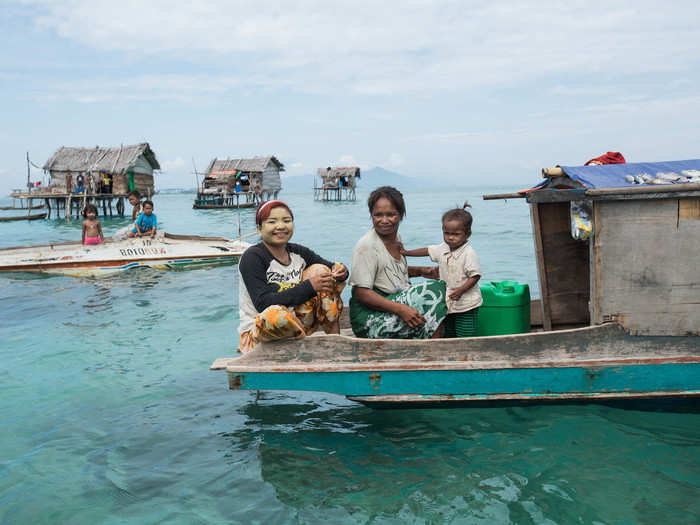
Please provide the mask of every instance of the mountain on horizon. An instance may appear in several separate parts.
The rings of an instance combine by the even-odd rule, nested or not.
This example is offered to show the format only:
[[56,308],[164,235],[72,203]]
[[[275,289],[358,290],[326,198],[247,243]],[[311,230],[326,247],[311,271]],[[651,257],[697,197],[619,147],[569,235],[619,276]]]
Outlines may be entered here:
[[[399,174],[381,167],[376,167],[362,171],[360,180],[358,182],[358,189],[365,189],[370,190],[383,185],[395,186],[400,189],[412,189],[417,188],[421,185],[419,179]],[[306,191],[312,191],[314,184],[315,175],[308,175],[283,177],[281,182],[283,191],[297,192]]]

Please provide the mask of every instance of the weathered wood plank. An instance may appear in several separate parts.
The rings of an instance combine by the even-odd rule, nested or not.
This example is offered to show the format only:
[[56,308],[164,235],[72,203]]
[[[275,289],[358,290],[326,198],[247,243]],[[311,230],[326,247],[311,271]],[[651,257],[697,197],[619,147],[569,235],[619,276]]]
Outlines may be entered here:
[[451,367],[439,368],[421,366],[397,368],[370,363],[365,366],[346,364],[341,368],[324,370],[282,369],[277,371],[237,370],[228,370],[231,389],[266,390],[302,390],[330,392],[350,396],[397,395],[409,394],[440,395],[444,394],[491,395],[507,394],[540,395],[583,393],[594,395],[600,393],[653,392],[670,391],[690,393],[700,391],[700,358],[688,361],[668,359],[651,362],[605,362],[571,363],[567,366],[470,367],[466,364],[456,364]]
[[679,212],[678,216],[680,221],[687,220],[700,220],[700,198],[695,199],[679,199]]
[[519,198],[525,198],[525,194],[515,193],[507,193],[503,194],[496,194],[484,195],[482,196],[483,200],[503,200]]
[[530,208],[533,234],[535,246],[536,263],[540,290],[540,313],[544,330],[552,330],[550,302],[549,301],[549,292],[545,270],[544,255],[539,209],[537,204],[531,204]]
[[436,395],[414,394],[355,396],[348,396],[349,400],[359,402],[373,408],[392,407],[403,404],[419,406],[452,405],[459,404],[492,406],[491,403],[495,401],[507,402],[512,401],[536,402],[549,401],[606,401],[615,400],[619,401],[640,400],[692,398],[700,396],[700,390],[693,391],[660,391],[638,392],[604,392],[600,393],[580,392],[539,394],[525,393],[511,394],[507,393],[499,394],[440,394]]
[[634,334],[657,335],[700,334],[700,263],[700,221],[692,220],[679,221],[679,200],[641,201],[596,202],[595,262],[596,268],[595,298],[592,304],[595,310],[594,320],[616,319]]
[[666,186],[658,185],[633,187],[590,189],[586,190],[578,189],[542,189],[525,193],[528,203],[543,203],[564,202],[582,200],[597,201],[602,200],[606,201],[621,200],[654,200],[663,199],[696,198],[700,197],[700,185],[688,184],[677,184]]
[[[544,279],[546,291],[541,289],[542,299],[546,299],[552,326],[561,324],[588,323],[590,318],[588,305],[589,297],[589,253],[588,243],[574,240],[570,232],[570,206],[568,202],[561,203],[548,203],[535,205],[539,219],[539,229],[541,233],[541,253],[536,249],[538,260],[543,260],[543,267],[538,269],[540,279]],[[546,316],[544,327],[547,329]],[[533,224],[533,232],[537,225]]]
[[321,367],[325,369],[336,366],[370,364],[375,367],[390,364],[418,364],[422,366],[436,366],[441,363],[473,367],[486,366],[497,362],[501,366],[523,366],[527,363],[561,363],[599,359],[655,359],[663,357],[700,356],[699,337],[632,337],[614,322],[602,325],[557,331],[487,337],[422,340],[364,339],[339,335],[328,335],[260,344],[251,352],[230,361],[216,360],[217,369],[222,366],[271,371],[292,366],[310,369]]

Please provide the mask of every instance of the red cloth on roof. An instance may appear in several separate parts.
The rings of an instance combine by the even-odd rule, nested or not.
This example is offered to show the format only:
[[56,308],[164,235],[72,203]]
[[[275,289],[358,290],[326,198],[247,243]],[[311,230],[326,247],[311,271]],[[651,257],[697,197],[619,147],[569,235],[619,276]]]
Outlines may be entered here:
[[586,166],[592,164],[619,164],[626,163],[624,156],[619,152],[608,152],[605,154],[590,160],[584,164]]

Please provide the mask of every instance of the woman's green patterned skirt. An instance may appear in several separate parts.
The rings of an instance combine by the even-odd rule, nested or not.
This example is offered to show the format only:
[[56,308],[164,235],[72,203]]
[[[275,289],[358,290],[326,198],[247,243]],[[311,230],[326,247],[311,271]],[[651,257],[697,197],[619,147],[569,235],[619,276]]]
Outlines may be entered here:
[[377,339],[381,338],[402,339],[426,339],[432,337],[447,314],[446,297],[446,282],[430,280],[417,283],[400,292],[392,294],[387,294],[376,289],[374,291],[386,298],[395,302],[407,305],[415,309],[426,318],[426,323],[422,326],[414,328],[409,327],[398,315],[371,309],[353,298],[350,301],[350,319],[353,332],[357,337]]

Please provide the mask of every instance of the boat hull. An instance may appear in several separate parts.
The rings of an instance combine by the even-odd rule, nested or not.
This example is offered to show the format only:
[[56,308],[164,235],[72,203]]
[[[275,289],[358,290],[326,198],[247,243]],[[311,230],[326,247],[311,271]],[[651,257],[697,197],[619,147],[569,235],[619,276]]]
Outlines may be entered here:
[[608,402],[612,400],[691,398],[700,399],[700,338],[696,336],[680,337],[632,337],[614,323],[578,329],[515,335],[431,341],[364,340],[340,336],[309,337],[297,343],[298,350],[284,358],[287,343],[268,343],[248,354],[239,358],[215,362],[212,368],[226,368],[231,389],[264,390],[313,390],[344,395],[352,400],[380,408],[392,406],[482,406],[486,404],[524,404],[555,402]]
[[147,267],[166,270],[183,270],[206,266],[236,264],[248,244],[223,238],[213,238],[164,234],[155,238],[135,238],[118,241],[107,240],[103,245],[84,246],[79,243],[62,243],[0,249],[0,272],[34,272],[83,277],[96,277],[107,276],[142,267]]
[[225,205],[203,204],[193,204],[193,209],[236,209],[238,208],[243,209],[256,207],[258,203],[252,202],[247,202],[245,203],[241,203],[237,205]]

